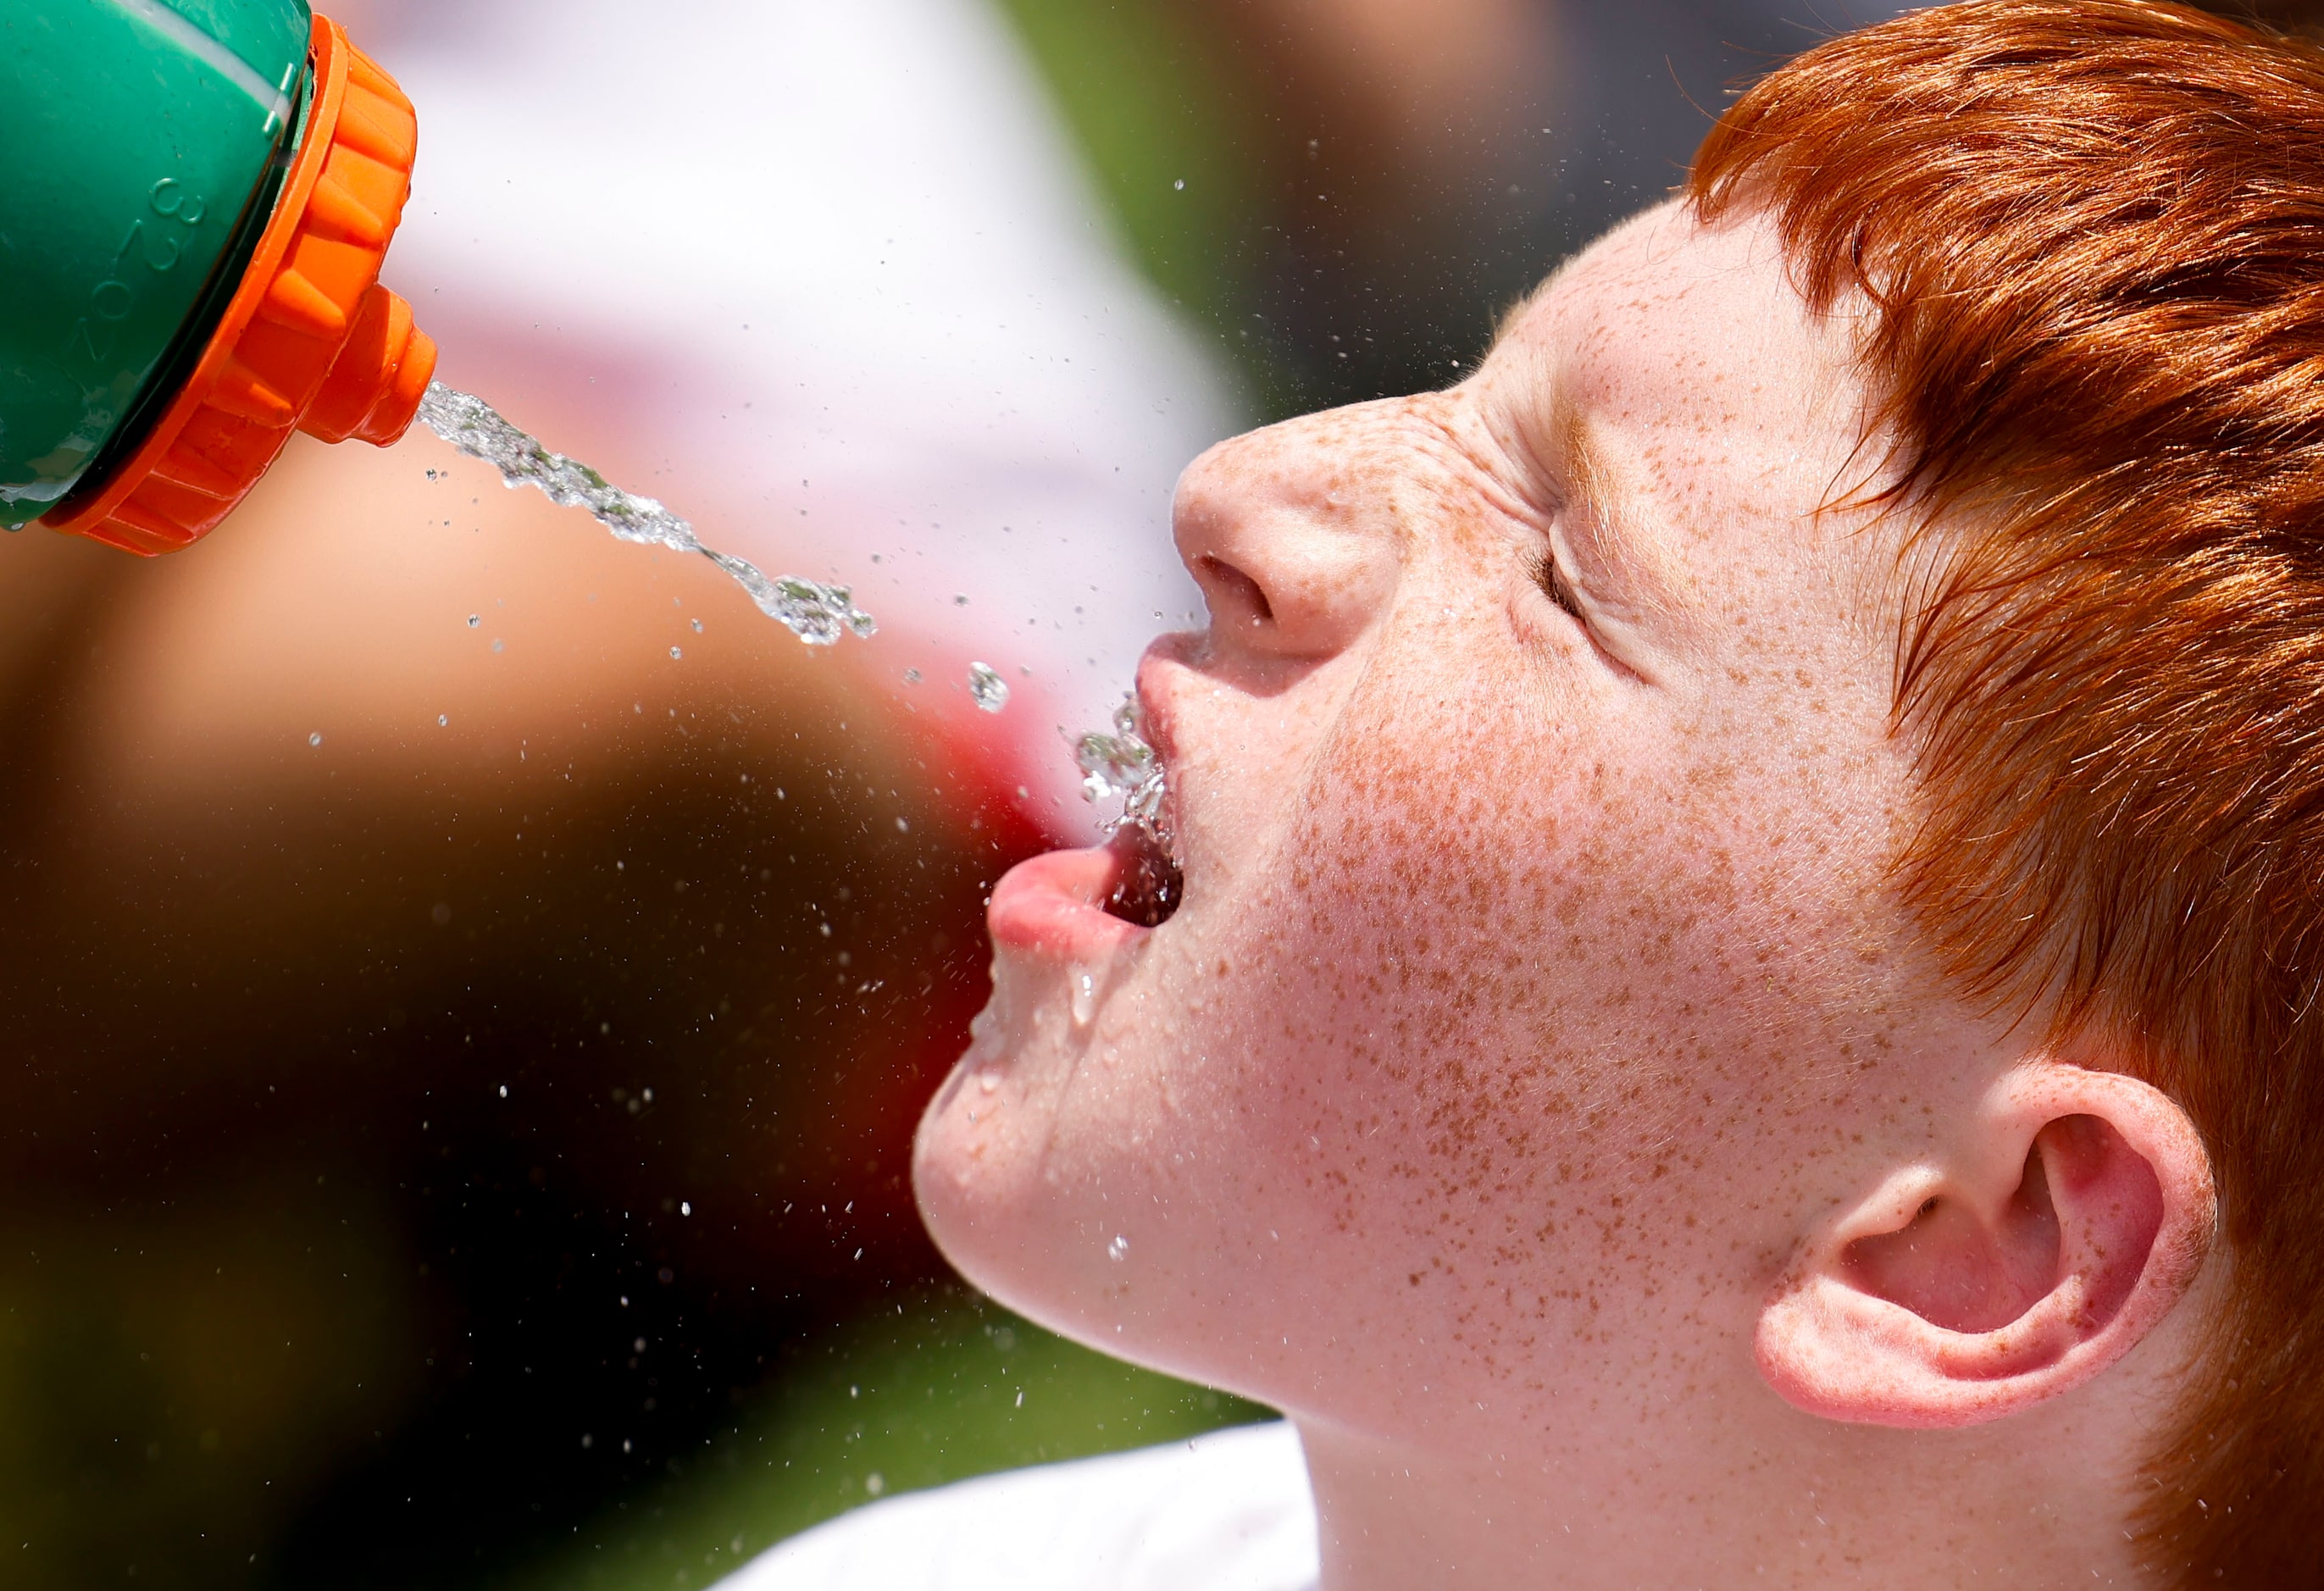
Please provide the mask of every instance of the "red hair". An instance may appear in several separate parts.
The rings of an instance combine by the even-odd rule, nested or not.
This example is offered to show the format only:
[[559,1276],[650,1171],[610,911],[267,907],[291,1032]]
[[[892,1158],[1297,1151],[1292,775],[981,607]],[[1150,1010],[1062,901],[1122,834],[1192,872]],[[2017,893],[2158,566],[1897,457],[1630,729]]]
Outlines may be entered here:
[[1896,712],[1920,758],[1928,815],[1899,865],[1905,892],[1962,983],[2163,1087],[2193,1117],[2215,1161],[2230,1295],[2184,1395],[2150,1456],[2135,1520],[2152,1562],[2181,1586],[2324,1585],[2324,51],[2181,7],[2137,0],[1967,0],[1831,41],[1767,76],[1736,104],[1703,144],[1688,191],[1706,219],[1739,207],[1773,216],[1803,297],[1819,308],[1869,299],[1864,355],[1894,465],[1886,501],[1926,517],[1942,555],[1900,639]]

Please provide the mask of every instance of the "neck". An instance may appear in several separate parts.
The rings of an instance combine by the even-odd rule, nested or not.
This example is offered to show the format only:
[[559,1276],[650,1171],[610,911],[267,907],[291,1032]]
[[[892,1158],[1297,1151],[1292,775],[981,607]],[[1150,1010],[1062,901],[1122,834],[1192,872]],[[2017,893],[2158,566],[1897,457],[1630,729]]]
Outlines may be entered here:
[[[1815,1423],[1796,1452],[1760,1444],[1731,1462],[1694,1454],[1683,1465],[1612,1443],[1583,1452],[1496,1453],[1496,1439],[1484,1435],[1472,1450],[1490,1457],[1457,1458],[1305,1421],[1299,1422],[1319,1513],[1324,1591],[1556,1591],[1761,1583],[1801,1587],[1877,1585],[1894,1591],[1957,1587],[1965,1584],[2146,1586],[2124,1530],[2123,1492],[2085,1467],[2079,1477],[2026,1462],[2028,1446],[2058,1455],[2047,1442],[2026,1443],[2027,1431],[1909,1432]],[[1697,1433],[1713,1448],[1715,1423]]]

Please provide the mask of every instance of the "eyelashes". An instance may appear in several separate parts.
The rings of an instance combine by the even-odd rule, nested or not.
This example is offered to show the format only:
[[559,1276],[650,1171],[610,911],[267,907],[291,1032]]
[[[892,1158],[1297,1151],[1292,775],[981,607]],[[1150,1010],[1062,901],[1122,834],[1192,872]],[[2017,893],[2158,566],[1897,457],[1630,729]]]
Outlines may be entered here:
[[1536,561],[1533,572],[1534,582],[1554,603],[1578,622],[1585,622],[1579,601],[1551,553],[1545,550]]

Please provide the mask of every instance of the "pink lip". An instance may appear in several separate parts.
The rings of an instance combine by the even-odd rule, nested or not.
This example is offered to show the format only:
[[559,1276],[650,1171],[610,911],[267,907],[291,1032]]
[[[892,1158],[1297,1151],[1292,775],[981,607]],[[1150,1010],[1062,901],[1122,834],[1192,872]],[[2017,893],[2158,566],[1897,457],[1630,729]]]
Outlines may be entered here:
[[1179,631],[1157,637],[1142,654],[1134,682],[1144,723],[1143,735],[1167,766],[1176,759],[1176,751],[1171,688],[1174,675],[1182,675],[1187,667],[1185,653],[1199,638]]
[[1120,878],[1123,858],[1110,847],[1054,851],[1029,860],[1010,869],[996,883],[987,910],[988,927],[997,946],[1075,960],[1095,960],[1145,937],[1150,931],[1108,914],[1102,905]]

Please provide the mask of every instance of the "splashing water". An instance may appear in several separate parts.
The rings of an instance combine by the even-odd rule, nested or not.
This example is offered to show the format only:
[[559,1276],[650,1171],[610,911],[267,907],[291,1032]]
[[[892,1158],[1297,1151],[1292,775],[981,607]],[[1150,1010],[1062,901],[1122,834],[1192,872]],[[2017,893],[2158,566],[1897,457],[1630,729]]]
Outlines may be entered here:
[[851,588],[789,575],[770,577],[746,560],[705,547],[687,522],[656,501],[623,492],[585,464],[550,451],[479,399],[437,382],[430,384],[420,405],[419,417],[434,433],[459,451],[495,465],[508,486],[534,485],[559,505],[584,508],[622,540],[655,545],[704,556],[741,584],[763,613],[782,623],[807,645],[831,645],[847,632],[867,638],[877,630],[873,617],[853,605]]
[[989,713],[998,713],[1005,708],[1010,699],[1010,687],[999,672],[989,665],[980,661],[973,661],[969,666],[968,687],[972,699],[978,708]]
[[1127,696],[1113,714],[1113,732],[1090,731],[1074,741],[1074,759],[1083,775],[1083,796],[1093,804],[1114,796],[1122,798],[1122,812],[1106,825],[1111,844],[1126,849],[1129,859],[1104,906],[1111,914],[1146,927],[1158,926],[1173,915],[1183,900],[1184,880],[1170,823],[1165,768],[1157,752],[1144,738],[1142,714],[1134,694]]
[[1113,732],[1092,731],[1082,734],[1074,743],[1074,759],[1084,777],[1082,787],[1084,799],[1095,803],[1117,796],[1124,801],[1121,814],[1109,824],[1109,832],[1131,823],[1167,845],[1165,824],[1166,771],[1157,752],[1142,737],[1143,717],[1134,695],[1128,695],[1113,713]]

